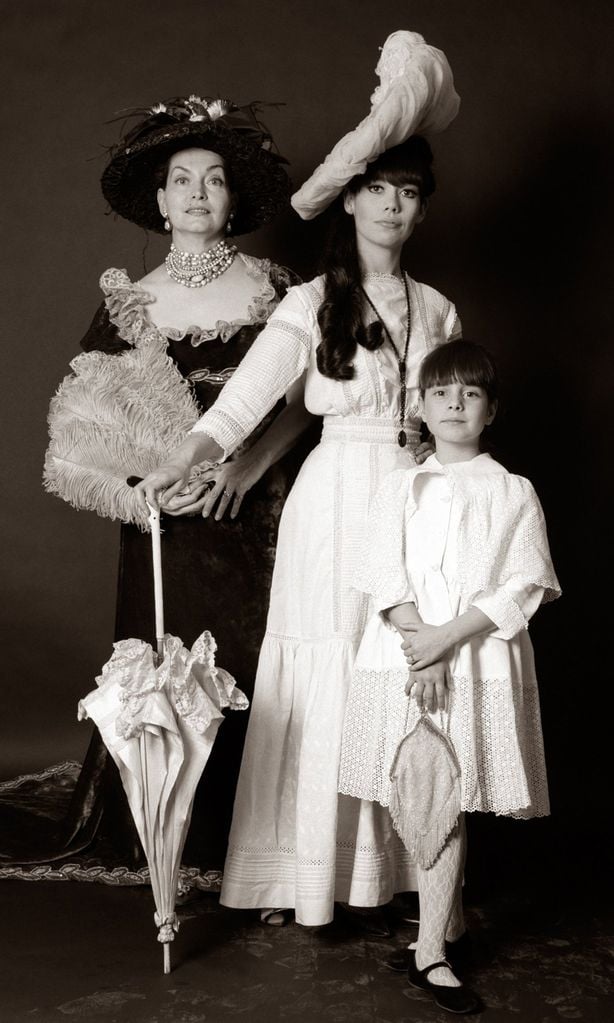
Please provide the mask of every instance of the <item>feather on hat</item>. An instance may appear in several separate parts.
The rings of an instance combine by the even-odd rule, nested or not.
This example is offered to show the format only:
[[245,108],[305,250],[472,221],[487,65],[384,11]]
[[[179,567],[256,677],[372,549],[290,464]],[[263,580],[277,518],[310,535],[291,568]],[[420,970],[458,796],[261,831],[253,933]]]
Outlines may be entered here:
[[460,100],[454,88],[452,73],[444,53],[426,43],[419,33],[401,30],[391,34],[384,44],[376,70],[381,82],[371,97],[371,111],[355,129],[344,136],[291,199],[292,206],[303,219],[308,220],[318,215],[339,195],[352,178],[365,172],[367,165],[387,150],[406,141],[412,134],[441,132],[450,124],[458,112]]

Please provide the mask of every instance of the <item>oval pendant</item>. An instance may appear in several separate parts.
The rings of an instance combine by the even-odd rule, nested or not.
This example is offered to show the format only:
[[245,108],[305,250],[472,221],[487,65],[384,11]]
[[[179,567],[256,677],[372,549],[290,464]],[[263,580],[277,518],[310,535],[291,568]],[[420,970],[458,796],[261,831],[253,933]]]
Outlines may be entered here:
[[406,446],[407,439],[405,431],[401,429],[398,435],[398,443],[401,448]]
[[202,283],[204,279],[204,275],[202,274],[196,274],[198,275],[193,275],[191,279],[193,283],[198,284]]

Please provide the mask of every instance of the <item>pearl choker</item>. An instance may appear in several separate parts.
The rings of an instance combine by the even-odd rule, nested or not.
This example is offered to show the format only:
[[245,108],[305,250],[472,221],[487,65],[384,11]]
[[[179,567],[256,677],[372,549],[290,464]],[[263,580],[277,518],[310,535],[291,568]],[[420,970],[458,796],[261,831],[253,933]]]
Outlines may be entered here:
[[235,258],[237,251],[236,246],[230,244],[223,238],[212,248],[203,253],[180,252],[173,243],[165,261],[166,270],[170,277],[178,283],[186,287],[193,288],[201,287],[209,283],[222,274],[230,267]]

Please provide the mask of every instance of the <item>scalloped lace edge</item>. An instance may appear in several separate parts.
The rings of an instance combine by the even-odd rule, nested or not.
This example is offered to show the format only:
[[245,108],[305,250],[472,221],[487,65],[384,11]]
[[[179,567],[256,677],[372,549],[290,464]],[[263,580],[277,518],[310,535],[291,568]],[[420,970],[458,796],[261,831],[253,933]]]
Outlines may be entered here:
[[125,269],[110,268],[103,273],[100,280],[101,287],[107,298],[110,292],[125,291],[125,300],[120,301],[111,309],[107,303],[110,321],[120,330],[122,338],[126,329],[130,332],[134,319],[135,307],[139,307],[140,314],[147,322],[148,327],[169,340],[179,341],[191,334],[191,345],[196,347],[208,340],[218,337],[225,343],[242,327],[266,322],[277,304],[277,294],[270,278],[271,260],[238,253],[249,275],[261,284],[262,290],[250,303],[245,316],[231,321],[219,320],[210,329],[194,324],[182,330],[168,326],[158,326],[151,321],[144,307],[154,301],[153,297],[141,284],[132,281]]

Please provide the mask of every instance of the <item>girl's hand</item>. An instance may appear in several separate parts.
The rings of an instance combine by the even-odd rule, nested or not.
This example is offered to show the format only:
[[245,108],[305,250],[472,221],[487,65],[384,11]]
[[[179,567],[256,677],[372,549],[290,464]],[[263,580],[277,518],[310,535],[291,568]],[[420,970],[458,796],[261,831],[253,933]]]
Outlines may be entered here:
[[417,464],[421,465],[429,456],[435,452],[435,446],[429,441],[419,443],[414,451],[414,456]]
[[449,679],[449,669],[447,663],[440,661],[420,670],[411,670],[408,681],[405,688],[407,695],[415,699],[420,708],[424,708],[432,713],[438,709],[445,710],[447,706]]
[[434,626],[424,623],[408,624],[404,630],[405,637],[402,646],[410,671],[419,671],[441,660],[453,644],[444,626]]

